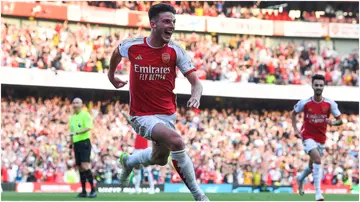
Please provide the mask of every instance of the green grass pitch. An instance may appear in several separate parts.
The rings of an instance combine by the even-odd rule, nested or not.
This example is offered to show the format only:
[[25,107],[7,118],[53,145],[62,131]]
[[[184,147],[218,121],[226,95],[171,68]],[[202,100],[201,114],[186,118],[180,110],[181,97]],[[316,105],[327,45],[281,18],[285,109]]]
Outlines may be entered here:
[[[98,197],[93,199],[87,198],[76,198],[77,193],[26,193],[6,192],[1,193],[1,200],[4,201],[194,201],[191,195],[187,193],[158,193],[153,195],[145,194],[112,193],[98,193]],[[307,194],[303,196],[295,194],[290,194],[258,193],[227,193],[225,194],[207,194],[211,202],[212,201],[314,201],[314,194]],[[351,194],[325,194],[324,196],[326,201],[359,201],[359,196]]]

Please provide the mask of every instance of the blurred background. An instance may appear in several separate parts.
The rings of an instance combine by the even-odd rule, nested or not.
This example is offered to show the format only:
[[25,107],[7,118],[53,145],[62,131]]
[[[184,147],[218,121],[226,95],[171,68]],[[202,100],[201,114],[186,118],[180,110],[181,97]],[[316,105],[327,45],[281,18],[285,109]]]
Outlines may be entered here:
[[[190,110],[185,107],[191,89],[179,71],[175,92],[179,92],[176,129],[183,137],[189,154],[194,163],[197,179],[200,184],[232,185],[230,191],[243,192],[242,188],[251,187],[251,191],[274,191],[276,187],[285,187],[284,192],[295,192],[296,176],[300,174],[309,159],[305,153],[301,141],[294,136],[289,113],[297,100],[312,96],[311,75],[323,74],[326,79],[325,96],[338,102],[345,123],[341,127],[328,127],[325,156],[323,162],[323,187],[330,190],[345,189],[345,193],[358,193],[359,175],[359,102],[358,98],[359,72],[359,2],[276,2],[250,1],[246,2],[206,1],[167,1],[176,8],[176,31],[172,38],[181,44],[192,57],[199,78],[203,81],[204,93],[199,110]],[[80,97],[85,101],[84,109],[89,111],[95,121],[92,133],[92,169],[98,184],[105,187],[118,183],[119,166],[118,157],[121,151],[133,152],[135,135],[122,113],[128,113],[129,107],[128,85],[123,89],[115,90],[107,79],[111,51],[123,40],[132,37],[147,36],[150,32],[147,12],[151,5],[159,2],[125,1],[35,1],[17,2],[1,1],[1,8],[1,166],[1,180],[3,190],[20,190],[19,183],[28,182],[62,184],[79,182],[73,159],[69,154],[69,145],[66,139],[69,133],[67,123],[72,112],[71,103],[73,98]],[[164,191],[162,185],[180,183],[181,179],[171,168],[154,166],[151,173],[142,172],[142,184],[148,184],[148,174],[153,174],[160,191]],[[115,72],[122,78],[128,78],[130,63],[127,59],[123,59]],[[313,189],[311,175],[307,180],[309,189]],[[299,118],[298,127],[303,122]],[[260,187],[272,187],[267,190]]]

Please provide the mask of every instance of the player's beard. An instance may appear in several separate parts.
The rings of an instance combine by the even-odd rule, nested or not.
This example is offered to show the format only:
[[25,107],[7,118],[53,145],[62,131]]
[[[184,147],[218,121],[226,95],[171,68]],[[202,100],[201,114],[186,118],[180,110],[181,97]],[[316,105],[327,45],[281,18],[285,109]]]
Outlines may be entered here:
[[323,91],[324,90],[315,90],[315,95],[317,96],[321,96]]

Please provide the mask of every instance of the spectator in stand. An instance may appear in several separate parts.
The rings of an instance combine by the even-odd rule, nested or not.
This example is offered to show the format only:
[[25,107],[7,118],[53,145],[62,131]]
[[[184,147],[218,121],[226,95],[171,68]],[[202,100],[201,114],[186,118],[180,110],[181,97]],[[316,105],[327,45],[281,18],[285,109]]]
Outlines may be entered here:
[[[296,176],[308,160],[300,140],[295,137],[291,125],[291,120],[289,112],[269,111],[242,111],[235,109],[223,109],[219,111],[214,109],[204,109],[195,113],[180,107],[177,111],[176,130],[183,136],[185,143],[190,147],[189,154],[194,163],[196,176],[200,183],[221,183],[252,184],[259,185],[259,180],[266,185],[290,185],[295,183]],[[69,154],[69,145],[66,140],[68,117],[72,112],[70,100],[57,97],[46,99],[29,97],[25,99],[9,100],[2,97],[1,110],[1,136],[2,140],[1,144],[2,154],[8,158],[1,161],[2,182],[30,181],[65,182],[79,182],[79,177],[74,170],[74,163]],[[95,175],[98,182],[109,183],[118,183],[119,164],[118,159],[119,151],[132,151],[136,134],[132,132],[131,127],[122,113],[126,113],[129,109],[129,105],[116,102],[101,101],[87,103],[86,108],[93,117],[94,123],[92,157],[92,168],[96,171]],[[356,135],[359,133],[359,114],[344,114],[345,123],[339,128],[330,127],[328,133],[327,150],[324,154],[324,184],[348,184],[357,185],[359,181],[359,159],[358,155],[359,141]],[[169,168],[154,168],[152,172],[157,183],[171,182],[176,183],[181,181],[179,176]],[[309,177],[306,182],[311,182],[313,178]]]
[[[193,59],[198,75],[201,79],[214,80],[228,80],[233,82],[279,84],[283,85],[290,84],[310,84],[312,75],[318,73],[325,75],[327,85],[341,85],[358,86],[359,80],[359,57],[356,51],[341,57],[337,55],[335,51],[326,48],[320,51],[321,54],[317,54],[317,49],[308,42],[298,48],[294,43],[281,43],[277,46],[266,47],[264,37],[249,36],[245,35],[241,37],[239,35],[231,37],[228,42],[219,44],[214,37],[210,40],[193,32],[188,38],[183,33],[175,37],[188,52]],[[95,72],[106,73],[109,66],[109,61],[112,49],[124,38],[141,36],[145,33],[141,28],[124,32],[118,32],[105,35],[98,26],[83,25],[79,24],[76,29],[70,29],[67,22],[57,25],[53,28],[48,26],[40,27],[34,24],[20,28],[2,21],[2,43],[1,48],[4,54],[1,60],[2,66],[26,68],[52,69],[57,70]],[[118,67],[117,73],[127,74],[130,64],[128,60],[123,60]],[[197,5],[201,2],[191,2]]]
[[[349,23],[358,23],[358,9],[350,7],[340,6],[333,8],[329,4],[325,9],[325,14],[320,15],[315,13],[314,11],[311,12],[303,11],[301,16],[298,18],[291,14],[282,7],[282,10],[278,9],[261,9],[261,2],[259,2],[252,4],[241,2],[235,3],[235,2],[213,1],[215,2],[208,1],[192,2],[182,1],[165,1],[175,7],[177,14],[187,14],[199,16],[211,16],[216,17],[218,16],[235,18],[248,19],[255,18],[255,19],[288,21],[299,20],[311,22],[326,22]],[[63,3],[70,4],[74,4],[82,6],[93,6],[106,8],[134,10],[147,12],[152,5],[161,2],[159,1],[149,2],[139,1],[135,2],[129,1],[56,1],[55,4],[59,4]],[[41,2],[44,3],[54,3],[52,2]],[[338,11],[335,13],[335,8]]]

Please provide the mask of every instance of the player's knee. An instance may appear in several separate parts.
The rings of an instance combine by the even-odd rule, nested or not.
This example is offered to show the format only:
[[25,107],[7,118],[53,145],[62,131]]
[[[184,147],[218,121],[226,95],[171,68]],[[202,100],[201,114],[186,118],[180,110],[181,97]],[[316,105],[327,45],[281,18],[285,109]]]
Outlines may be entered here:
[[155,159],[154,162],[156,165],[165,166],[167,163],[167,158],[163,159],[165,158],[157,158],[159,159]]
[[318,157],[313,159],[313,163],[317,164],[321,164],[321,159],[322,158]]
[[163,158],[160,160],[159,165],[163,166],[167,165],[168,161],[168,158],[166,157],[164,158]]
[[169,146],[171,151],[176,151],[183,150],[185,147],[185,145],[183,141],[179,135],[174,136],[171,140],[170,143],[170,145]]
[[312,161],[313,164],[321,164],[321,157],[319,156],[313,156],[311,161]]

